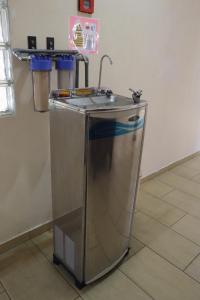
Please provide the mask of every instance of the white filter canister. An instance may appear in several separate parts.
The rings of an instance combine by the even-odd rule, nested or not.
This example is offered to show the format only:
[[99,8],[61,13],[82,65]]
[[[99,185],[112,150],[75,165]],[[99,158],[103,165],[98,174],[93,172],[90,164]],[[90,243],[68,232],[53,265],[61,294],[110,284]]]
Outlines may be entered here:
[[48,111],[48,104],[50,88],[50,73],[52,69],[52,62],[51,57],[43,55],[35,55],[31,57],[30,67],[32,71],[33,87],[34,104],[35,110],[36,111],[43,112]]
[[48,111],[48,104],[50,88],[50,72],[40,72],[34,71],[33,74],[33,87],[34,101],[34,105],[35,111],[42,112]]

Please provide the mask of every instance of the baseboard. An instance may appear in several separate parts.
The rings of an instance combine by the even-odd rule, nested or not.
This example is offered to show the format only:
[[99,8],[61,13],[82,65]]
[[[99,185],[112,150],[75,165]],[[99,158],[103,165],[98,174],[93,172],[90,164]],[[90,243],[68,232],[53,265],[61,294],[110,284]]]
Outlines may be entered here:
[[15,237],[10,240],[0,244],[0,254],[2,254],[15,247],[21,244],[22,243],[27,241],[49,230],[52,228],[52,222],[48,222],[46,223],[41,225],[37,227]]
[[187,162],[187,161],[200,155],[200,152],[199,151],[182,159],[170,164],[170,165],[167,166],[147,176],[141,178],[140,183],[143,183],[147,181],[155,178],[155,177],[160,175],[174,168],[175,167],[176,167],[185,162]]

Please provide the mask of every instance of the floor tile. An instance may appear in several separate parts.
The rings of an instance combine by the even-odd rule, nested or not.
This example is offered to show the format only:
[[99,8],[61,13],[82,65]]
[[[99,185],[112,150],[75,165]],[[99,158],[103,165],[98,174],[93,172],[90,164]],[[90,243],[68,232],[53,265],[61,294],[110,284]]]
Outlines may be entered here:
[[149,249],[145,248],[120,267],[121,271],[124,273],[149,294],[156,300],[186,300],[190,299],[195,300],[200,300],[200,285],[195,281],[189,277],[183,272],[179,270],[175,267]]
[[76,288],[75,281],[75,280],[73,276],[65,269],[63,265],[54,265],[54,267],[60,275],[64,278],[66,282],[70,284],[71,288],[72,286],[73,288],[77,293],[78,295],[80,292],[80,288],[79,290],[77,286]]
[[56,270],[39,251],[36,247],[32,242],[29,242],[17,247],[10,251],[0,256],[0,278],[3,284],[13,300],[32,300],[41,299],[42,294],[42,299],[55,300],[66,300],[64,299],[72,300],[79,296],[68,284]]
[[175,231],[181,234],[192,241],[200,245],[200,220],[196,218],[189,215],[187,215],[183,218],[172,227]]
[[50,261],[52,261],[53,253],[53,235],[52,231],[48,231],[32,239],[33,242],[47,258]]
[[[52,263],[53,253],[53,232],[51,231],[47,231],[49,232],[44,233],[37,237],[33,239],[34,244],[35,244],[42,253],[48,260],[51,264]],[[56,266],[58,265],[54,265],[54,267],[62,276],[77,292],[78,294],[79,290],[79,289],[76,288],[74,279],[66,270],[62,265]],[[80,300],[79,298],[75,300]]]
[[133,226],[132,234],[140,241],[146,245],[148,245],[148,244],[156,239],[166,231],[169,229],[165,226],[159,223],[155,220],[148,216],[140,212],[137,212],[135,215],[134,219]]
[[143,212],[156,219],[163,224],[169,226],[173,225],[175,223],[181,218],[185,215],[185,212],[151,195],[145,192],[141,191],[138,198],[138,203],[137,208]]
[[4,289],[0,281],[0,294],[4,292]]
[[188,268],[184,271],[188,274],[195,279],[200,282],[200,256],[198,256],[192,263],[192,264],[188,266]]
[[144,248],[144,244],[140,241],[133,237],[132,237],[130,241],[130,255],[134,255],[138,252],[143,248]]
[[85,300],[131,300],[135,299],[140,300],[150,300],[151,298],[139,288],[129,279],[123,274],[119,271],[118,270],[105,279],[81,291],[81,297]]
[[9,298],[6,293],[2,293],[4,294],[0,294],[0,300],[9,300]]
[[196,216],[200,218],[200,199],[186,193],[176,190],[174,190],[162,198],[162,199],[175,206],[194,216]]
[[192,168],[195,170],[200,170],[200,157],[198,156],[182,164],[182,166]]
[[200,253],[200,247],[195,244],[192,242],[186,239],[177,233],[170,229],[169,229],[161,235],[156,239],[149,244],[149,247],[152,249],[161,256],[167,260],[181,269],[184,270],[187,265]]
[[192,180],[200,184],[200,174],[197,175],[192,178]]
[[194,196],[195,197],[200,198],[200,184],[197,183],[191,180],[186,179],[171,172],[167,172],[163,174],[156,178],[162,182],[166,183],[179,190]]
[[163,196],[173,190],[173,188],[161,182],[154,180],[150,180],[142,184],[141,185],[140,190],[141,190],[145,191],[153,195],[158,197]]
[[181,166],[178,166],[170,170],[173,173],[180,176],[184,177],[188,179],[190,179],[199,174],[200,172],[199,170],[196,170],[192,168],[180,165]]
[[128,259],[137,253],[142,249],[143,249],[145,245],[140,241],[133,237],[131,237],[129,247],[130,247],[128,255],[124,258],[124,261],[128,260]]

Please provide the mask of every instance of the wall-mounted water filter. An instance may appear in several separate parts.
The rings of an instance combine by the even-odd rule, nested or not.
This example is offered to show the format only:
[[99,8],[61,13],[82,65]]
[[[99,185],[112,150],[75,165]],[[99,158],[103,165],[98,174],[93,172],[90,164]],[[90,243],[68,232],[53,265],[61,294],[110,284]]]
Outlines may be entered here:
[[89,83],[89,61],[87,57],[82,55],[75,50],[54,50],[32,49],[17,49],[13,49],[13,54],[18,60],[28,62],[30,63],[30,70],[32,71],[33,83],[34,99],[34,103],[35,111],[42,112],[48,111],[48,101],[50,89],[50,76],[53,64],[55,62],[56,67],[58,74],[58,88],[66,90],[67,89],[73,89],[79,87],[79,80],[80,76],[79,71],[79,64],[81,61],[84,62],[85,70],[85,87],[88,87]]
[[40,112],[44,112],[48,111],[48,103],[50,88],[50,75],[52,68],[52,61],[51,57],[42,55],[33,55],[30,62],[30,68],[32,72],[33,84],[33,88],[34,104],[35,110]]
[[71,55],[64,55],[66,56],[61,56],[57,58],[56,62],[56,66],[58,79],[58,89],[74,89],[75,87],[75,83],[76,67],[75,56]]

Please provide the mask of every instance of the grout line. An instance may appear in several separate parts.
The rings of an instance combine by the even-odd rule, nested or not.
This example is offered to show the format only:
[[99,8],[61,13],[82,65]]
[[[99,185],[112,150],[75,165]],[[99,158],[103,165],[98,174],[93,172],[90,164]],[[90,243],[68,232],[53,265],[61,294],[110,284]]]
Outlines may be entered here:
[[[122,263],[124,262],[124,263],[128,261],[138,253],[142,250],[143,250],[146,245],[137,239],[134,237],[136,236],[131,236],[138,241],[142,244],[142,248],[138,250],[139,251],[132,253],[134,254],[127,254],[129,255],[125,257]],[[133,247],[130,247],[131,250]]]
[[0,279],[0,289],[1,287],[0,291],[0,295],[4,293],[5,291],[4,287]]
[[[145,193],[151,196],[152,196],[157,199],[163,202],[164,203],[168,204],[168,205],[181,211],[187,214],[189,213],[184,210],[170,203],[169,203],[161,198],[150,193],[145,191]],[[175,189],[165,195],[164,197],[173,191],[177,190]],[[137,204],[137,199],[136,202]],[[142,201],[141,199],[140,201]]]
[[[182,178],[180,179],[185,179],[183,180],[189,181],[188,184],[193,183],[194,183],[199,186],[200,186],[200,183],[196,182],[195,182],[192,180],[184,177],[180,175],[175,174],[171,172],[169,172],[176,176]],[[200,197],[199,197],[195,195],[195,196],[192,194],[188,192],[186,192],[182,190],[181,190],[175,186],[175,188],[173,185],[173,188],[179,190],[183,193],[185,193],[200,200]],[[170,186],[169,184],[165,182],[158,178],[157,180],[162,183],[166,184],[166,185]],[[164,172],[163,174],[165,174]]]
[[[200,169],[199,172],[195,175],[191,177],[192,180],[196,177],[200,175]],[[198,182],[194,180],[194,182],[197,182],[198,184]]]
[[[198,283],[199,286],[200,284],[200,282],[196,279],[183,271],[186,269],[182,269],[177,266],[171,262],[167,259],[162,256],[153,249],[148,246],[146,246],[146,247],[157,255],[161,258],[168,262],[170,264],[178,270],[185,274],[186,276]],[[198,257],[200,254],[199,252]]]
[[198,220],[199,222],[200,220],[200,215],[199,217],[194,215],[190,213],[187,213],[187,215],[191,216],[193,218]]
[[[144,192],[149,195],[152,196],[157,199],[161,200],[162,202],[167,204],[174,208],[175,208],[185,213],[185,215],[179,219],[182,219],[184,216],[189,215],[193,217],[194,218],[198,219],[200,222],[200,216],[192,215],[194,214],[190,213],[182,208],[178,207],[178,206],[171,203],[164,199],[165,196],[169,194],[174,191],[178,191],[189,196],[195,198],[198,202],[199,200],[199,206],[200,204],[200,198],[197,197],[186,192],[182,191],[177,188],[174,189],[170,192],[166,194],[163,198],[155,195],[149,192],[143,190],[143,192]],[[137,213],[140,210],[142,212],[143,212],[142,209],[139,209],[137,208]],[[173,224],[171,225],[169,226],[171,226],[175,225]],[[150,216],[149,214],[146,215]],[[177,223],[176,221],[175,224]],[[137,207],[137,203],[136,206]],[[168,226],[167,224],[166,226]]]
[[84,299],[80,296],[78,296],[73,300],[78,300],[79,299],[83,300]]
[[[139,189],[139,195],[140,193],[140,192],[144,192],[148,194],[161,200],[166,196],[176,190],[173,186],[173,188],[170,186],[168,186],[172,188],[169,192],[167,192],[160,196],[154,194],[148,191],[147,191],[141,187],[140,191]],[[157,183],[162,183],[160,181]],[[156,181],[155,179],[154,181]]]
[[[193,180],[192,179],[197,176],[200,175],[200,171],[198,168],[198,170],[187,166],[183,166],[181,163],[179,166],[176,167],[181,167],[185,168],[189,170],[198,171],[198,173],[190,177],[187,177],[185,176],[172,171],[173,170],[170,170],[171,174],[172,172],[173,174],[181,177],[188,180],[193,181]],[[199,183],[195,181],[194,181],[194,182]]]
[[[183,269],[175,264],[176,263],[171,262],[168,258],[165,257],[154,249],[149,245],[146,245],[146,249],[147,248],[159,256],[163,259],[165,260],[172,265],[182,272],[184,272],[185,268],[185,266]],[[199,251],[198,255],[195,256],[195,258],[200,255],[200,248]]]
[[[156,176],[152,179],[148,180],[143,183],[140,183],[140,187],[142,184],[148,183],[150,181],[155,181],[153,182],[157,181],[157,182],[167,186],[168,187],[170,187],[172,189],[169,193],[172,192],[173,189],[176,189],[173,187],[168,183],[163,182],[158,178],[161,176],[169,172],[173,173],[169,170],[165,172],[164,172],[161,174]],[[167,194],[167,193],[169,192],[165,193]]]
[[[185,236],[179,232],[177,232],[174,228],[169,226],[162,223],[157,219],[155,219],[155,218],[140,210],[140,214],[141,213],[147,216],[163,226],[169,229],[170,229],[185,239],[191,242],[197,246],[200,247],[200,244],[197,243]],[[132,235],[133,237],[133,234]]]
[[[70,287],[74,290],[77,295],[78,295],[76,299],[78,299],[81,295],[80,290],[64,275],[64,271],[63,273],[58,265],[57,267],[55,266],[54,265],[54,264],[48,261],[50,264],[57,272]],[[67,274],[70,276],[72,276],[64,269],[63,269],[66,273]],[[72,278],[73,282],[74,282],[73,276]]]
[[191,261],[184,269],[184,273],[186,270],[197,258],[198,257],[200,256],[200,253],[196,255]]
[[151,294],[150,294],[141,286],[129,276],[125,273],[119,268],[118,270],[130,281],[132,282],[130,283],[133,283],[141,290],[148,296],[153,300],[155,300],[155,298],[153,298]]
[[4,290],[2,294],[0,295],[4,294],[3,293],[7,295],[9,300],[12,300],[11,295],[10,297],[9,293],[5,287],[2,281],[1,280],[1,284]]
[[172,230],[185,239],[191,242],[197,246],[200,247],[200,244],[199,244],[185,236],[179,232],[178,233],[175,229],[174,230],[172,226],[171,228]]
[[[137,211],[147,216],[148,217],[149,217],[156,221],[160,224],[168,228],[172,228],[173,225],[174,227],[174,224],[168,225],[163,223],[158,219],[155,217],[154,217],[141,209],[139,210],[141,211]],[[179,221],[187,215],[187,213],[183,211],[184,215],[185,216],[181,216],[175,223],[175,224],[179,222]]]
[[[157,219],[156,218],[151,216],[147,213],[143,211],[141,209],[137,211],[137,212],[141,213],[146,216],[152,219],[163,226],[169,229],[170,227],[171,229],[171,227],[167,225],[162,223]],[[133,227],[134,229],[134,226]]]
[[[200,253],[197,254],[199,255],[196,255],[188,265],[183,269],[182,269],[174,264],[175,263],[170,262],[169,260],[162,256],[148,245],[146,244],[145,243],[145,247],[149,249],[149,250],[153,252],[161,258],[170,264],[177,269],[183,273],[188,277],[198,283],[198,285],[200,285],[200,281],[199,281],[195,278],[193,277],[189,274],[185,272],[186,268],[199,256],[200,256]],[[122,272],[125,275],[129,278],[127,275]],[[135,283],[134,279],[133,282]],[[135,257],[137,255],[136,253]]]
[[[150,195],[162,201],[167,204],[168,204],[173,207],[177,209],[186,213],[186,215],[189,215],[199,220],[200,220],[200,216],[195,215],[190,212],[186,211],[185,209],[181,208],[178,206],[169,202],[165,199],[164,200],[165,196],[166,196],[172,192],[177,191],[187,195],[191,197],[192,197],[198,201],[199,206],[200,204],[200,198],[197,197],[181,190],[177,188],[173,189],[172,191],[161,197],[157,196],[154,195],[149,192],[145,191],[145,193]],[[136,210],[139,211],[139,209]]]
[[[183,194],[187,194],[186,195],[191,197],[195,199],[197,202],[198,200],[198,204],[200,204],[200,198],[197,197],[186,192],[179,189],[180,188],[176,188],[172,191],[175,192],[177,191]],[[164,199],[168,194],[167,195],[160,197],[158,197],[159,199],[171,205],[173,205],[173,206],[186,212],[189,214],[188,211],[184,210],[186,209],[181,208],[175,204],[171,204],[171,202],[169,202],[165,199]]]
[[171,191],[167,192],[160,196],[156,196],[160,199],[166,196],[171,193],[175,190],[175,188],[171,186],[168,187],[171,187]]
[[196,255],[195,256],[187,266],[183,268],[183,269],[178,266],[174,263],[169,260],[165,257],[161,255],[161,254],[151,247],[151,241],[149,244],[145,244],[145,247],[149,249],[153,252],[159,256],[163,259],[165,260],[172,265],[181,271],[184,272],[185,270],[188,266],[189,265],[199,256],[200,256],[200,250],[199,248],[199,253]]
[[7,296],[9,300],[13,300],[12,299],[6,290],[5,293]]
[[35,243],[33,239],[30,239],[30,240],[39,251],[39,252],[43,253],[42,254],[48,261],[49,263],[49,259],[48,255],[41,250],[37,243]]
[[[136,237],[132,235],[130,236],[132,237],[139,242],[145,247],[145,244]],[[142,249],[141,248],[141,250],[142,250]],[[136,252],[136,254],[137,254],[137,253]]]
[[181,217],[179,218],[181,219],[179,219],[174,223],[169,226],[171,229],[173,225],[174,226],[176,224],[188,215],[188,213],[186,212],[184,213],[186,214]]

